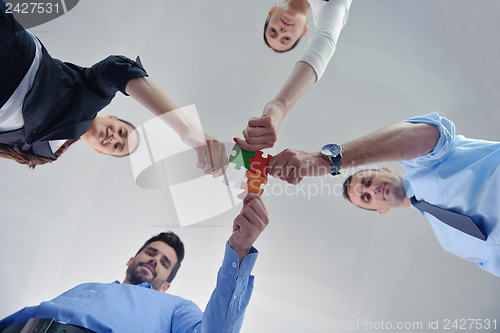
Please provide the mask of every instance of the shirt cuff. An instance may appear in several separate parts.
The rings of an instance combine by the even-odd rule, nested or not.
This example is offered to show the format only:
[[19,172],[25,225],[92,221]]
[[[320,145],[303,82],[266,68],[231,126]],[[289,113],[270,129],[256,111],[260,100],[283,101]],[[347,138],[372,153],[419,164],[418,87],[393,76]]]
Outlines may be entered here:
[[239,263],[239,259],[238,254],[230,247],[228,240],[226,243],[225,254],[221,268],[227,274],[235,278],[245,278],[249,277],[252,270],[256,261],[258,254],[257,249],[252,246],[250,252],[243,259],[240,266]]

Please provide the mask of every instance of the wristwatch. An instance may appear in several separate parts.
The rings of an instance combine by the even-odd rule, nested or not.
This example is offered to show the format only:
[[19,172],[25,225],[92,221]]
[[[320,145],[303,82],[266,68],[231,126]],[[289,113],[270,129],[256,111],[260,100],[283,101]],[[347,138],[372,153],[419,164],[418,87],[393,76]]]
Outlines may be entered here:
[[344,147],[341,146],[337,144],[328,144],[324,146],[323,146],[321,150],[321,154],[323,158],[329,160],[332,168],[332,170],[330,174],[333,176],[340,174],[342,155],[344,151]]

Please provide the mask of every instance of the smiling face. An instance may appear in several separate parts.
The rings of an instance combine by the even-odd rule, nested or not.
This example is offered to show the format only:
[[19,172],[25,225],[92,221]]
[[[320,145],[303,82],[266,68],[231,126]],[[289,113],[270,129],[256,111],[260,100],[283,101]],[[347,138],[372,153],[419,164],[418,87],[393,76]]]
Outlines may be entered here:
[[97,116],[91,126],[81,138],[83,139],[98,152],[105,155],[110,154],[116,156],[125,156],[134,151],[138,144],[138,136],[133,127],[121,121],[115,116],[108,116],[104,117]]
[[390,169],[382,168],[379,170],[368,170],[359,172],[353,176],[349,188],[349,199],[356,205],[362,208],[376,210],[380,213],[389,213],[391,208],[400,207],[405,207],[409,206],[409,200],[406,195],[401,176],[393,173]]
[[167,280],[178,260],[175,250],[170,246],[164,242],[160,241],[154,241],[147,246],[133,258],[130,259],[127,265],[126,277],[124,283],[132,284],[136,285],[145,282],[149,282],[154,289],[164,292],[169,288],[170,284]]
[[303,36],[308,32],[308,27],[306,24],[307,13],[300,9],[290,5],[290,4],[286,2],[274,8],[269,12],[269,18],[267,26],[264,33],[267,42],[270,47],[277,51],[285,51],[291,48],[301,36]]

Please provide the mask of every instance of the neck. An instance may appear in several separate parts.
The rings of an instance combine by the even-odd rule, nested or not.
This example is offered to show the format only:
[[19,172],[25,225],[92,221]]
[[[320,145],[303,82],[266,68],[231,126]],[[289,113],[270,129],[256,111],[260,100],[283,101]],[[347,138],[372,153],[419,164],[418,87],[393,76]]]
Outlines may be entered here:
[[83,134],[80,138],[81,139],[82,139],[88,143],[87,134],[87,132]]
[[404,189],[403,180],[403,175],[398,175],[401,180],[401,183],[403,187],[404,195],[403,201],[400,207],[411,207],[411,202],[406,193],[406,190]]
[[134,284],[127,279],[127,278],[125,278],[122,283],[123,284]]

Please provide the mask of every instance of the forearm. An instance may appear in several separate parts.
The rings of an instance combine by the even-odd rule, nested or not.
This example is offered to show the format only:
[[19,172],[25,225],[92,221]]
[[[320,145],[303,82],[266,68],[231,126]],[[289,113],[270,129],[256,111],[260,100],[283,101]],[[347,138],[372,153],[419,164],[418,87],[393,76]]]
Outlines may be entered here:
[[192,147],[192,142],[204,142],[204,134],[180,108],[175,104],[152,78],[148,77],[139,77],[129,81],[126,86],[126,93],[131,96],[147,109],[157,116],[176,132],[185,143]]
[[433,150],[440,136],[439,131],[436,126],[423,123],[397,123],[385,127],[364,137],[348,142],[343,145],[345,150],[341,167],[344,169],[349,167],[353,167],[382,162],[398,161],[409,160],[427,154]]
[[307,91],[313,86],[316,81],[316,73],[312,67],[308,63],[302,62],[297,62],[291,74],[279,93],[271,102],[280,105],[280,109],[282,113],[283,118],[288,112]]

